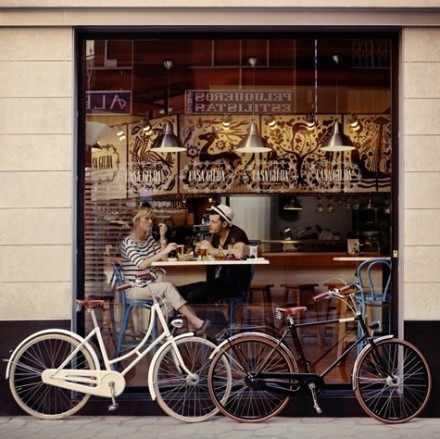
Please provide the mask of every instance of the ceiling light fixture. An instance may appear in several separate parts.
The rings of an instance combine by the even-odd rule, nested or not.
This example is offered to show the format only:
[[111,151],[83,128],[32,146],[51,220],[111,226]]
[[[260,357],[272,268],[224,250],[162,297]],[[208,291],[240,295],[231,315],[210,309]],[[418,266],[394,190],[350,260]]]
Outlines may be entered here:
[[355,132],[359,131],[362,129],[362,125],[357,115],[353,114],[349,117],[349,119],[350,129]]
[[248,62],[253,70],[253,90],[252,97],[253,95],[252,108],[252,122],[250,123],[247,135],[241,141],[236,149],[237,152],[242,153],[262,153],[271,151],[271,148],[268,147],[265,139],[261,137],[258,131],[258,127],[254,121],[255,105],[255,67],[257,62],[256,58],[249,58]]
[[298,201],[299,200],[295,197],[294,197],[284,206],[283,210],[288,211],[294,211],[303,210],[303,208]]
[[306,115],[306,126],[307,130],[313,130],[317,124],[317,122],[316,115],[312,113]]
[[149,118],[148,111],[146,114],[146,119],[141,122],[142,126],[142,131],[146,134],[150,133],[152,129],[152,126],[150,121]]
[[268,125],[271,130],[275,129],[277,125],[277,122],[274,116],[272,115],[267,115],[265,119],[265,123]]
[[[171,152],[181,152],[186,150],[178,136],[174,134],[172,123],[168,120],[163,127],[162,133],[156,138],[151,148],[158,152],[162,152],[166,153]],[[170,94],[169,75],[170,70],[173,66],[173,60],[164,60],[164,66],[167,71],[167,86],[166,101],[164,107],[165,111],[164,115],[168,116]]]
[[317,66],[318,58],[318,42],[315,38],[314,49],[314,94],[313,113],[306,115],[306,121],[307,129],[311,131],[318,125],[317,115],[318,111],[318,101],[317,97],[318,83],[318,70]]
[[[340,122],[336,121],[335,120],[332,133],[325,143],[324,146],[320,148],[322,151],[329,152],[340,152],[349,151],[355,149],[352,142],[343,132],[342,126]],[[336,83],[336,117],[338,117],[339,86],[339,81],[338,77],[339,73],[339,69],[338,68]],[[338,54],[333,56],[333,60],[339,67],[339,58]]]
[[228,114],[224,114],[222,121],[222,124],[225,129],[229,129],[230,126],[232,121],[230,116]]
[[126,140],[126,136],[125,131],[122,127],[123,126],[118,126],[117,129],[117,136],[120,141],[122,141]]

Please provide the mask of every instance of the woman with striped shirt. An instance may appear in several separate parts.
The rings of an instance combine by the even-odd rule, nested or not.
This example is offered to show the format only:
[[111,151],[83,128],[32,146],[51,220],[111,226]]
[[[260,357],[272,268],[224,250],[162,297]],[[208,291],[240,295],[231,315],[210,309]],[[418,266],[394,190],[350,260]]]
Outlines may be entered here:
[[[133,218],[132,222],[133,226],[130,235],[124,238],[121,244],[122,268],[125,279],[132,282],[136,281],[136,274],[141,271],[148,269],[154,261],[166,259],[171,251],[176,250],[177,245],[174,243],[167,243],[165,236],[168,227],[163,223],[159,224],[160,244],[154,239],[151,233],[154,219],[154,210],[150,207],[141,207]],[[127,291],[127,297],[130,299],[151,299],[153,294],[164,305],[165,309],[164,311],[165,315],[170,315],[174,309],[183,315],[188,321],[193,331],[198,335],[203,335],[211,323],[207,320],[203,321],[194,313],[183,298],[172,284],[168,282],[153,282],[144,287],[136,286]]]

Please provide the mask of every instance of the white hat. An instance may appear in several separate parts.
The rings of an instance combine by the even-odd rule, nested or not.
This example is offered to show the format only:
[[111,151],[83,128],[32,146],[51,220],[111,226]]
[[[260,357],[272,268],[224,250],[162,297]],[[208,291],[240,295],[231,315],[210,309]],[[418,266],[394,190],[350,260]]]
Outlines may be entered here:
[[229,206],[222,204],[215,206],[212,207],[211,210],[219,215],[226,221],[231,225],[234,217],[234,214],[232,210]]

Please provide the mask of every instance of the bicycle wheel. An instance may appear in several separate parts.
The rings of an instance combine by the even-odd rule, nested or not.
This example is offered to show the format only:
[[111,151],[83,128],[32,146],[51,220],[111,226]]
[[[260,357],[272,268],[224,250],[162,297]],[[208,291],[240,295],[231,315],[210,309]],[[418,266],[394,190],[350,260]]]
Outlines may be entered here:
[[356,361],[353,373],[353,382],[356,396],[363,410],[370,416],[385,423],[400,423],[408,421],[418,415],[424,408],[429,398],[431,390],[431,376],[428,364],[420,351],[410,343],[400,339],[389,339],[376,342],[376,349],[369,347]]
[[209,396],[207,380],[211,354],[216,345],[210,341],[203,338],[190,336],[176,341],[177,347],[183,359],[184,364],[195,376],[190,376],[179,366],[173,344],[168,345],[166,349],[158,353],[159,356],[153,367],[152,375],[153,379],[152,385],[156,393],[158,403],[165,413],[176,419],[186,422],[198,422],[207,420],[219,412]]
[[[250,385],[249,378],[254,373],[288,373],[297,371],[297,365],[290,351],[283,345],[277,346],[277,340],[264,334],[243,334],[228,341],[220,351],[213,357],[209,372],[209,391],[212,399],[222,413],[230,418],[240,422],[257,422],[266,420],[280,413],[289,401],[289,396],[265,388],[265,383]],[[289,379],[274,377],[277,383],[287,388],[291,385]]]
[[[90,395],[57,387],[43,383],[41,375],[44,370],[50,368],[56,368],[64,362],[71,353],[80,344],[78,340],[65,334],[57,333],[50,333],[35,337],[23,345],[12,359],[9,380],[10,390],[17,404],[27,413],[41,419],[61,419],[76,413],[87,403]],[[79,351],[65,367],[75,369],[93,370],[96,368],[91,354],[85,347],[81,347]]]

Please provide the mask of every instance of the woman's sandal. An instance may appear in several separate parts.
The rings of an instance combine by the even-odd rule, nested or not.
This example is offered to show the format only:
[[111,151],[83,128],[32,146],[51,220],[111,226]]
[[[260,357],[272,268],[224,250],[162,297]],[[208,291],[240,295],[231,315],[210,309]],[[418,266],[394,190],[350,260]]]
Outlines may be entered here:
[[206,330],[210,327],[211,323],[209,320],[205,320],[201,326],[199,328],[195,329],[194,330],[194,335],[197,336],[202,336],[206,334]]

